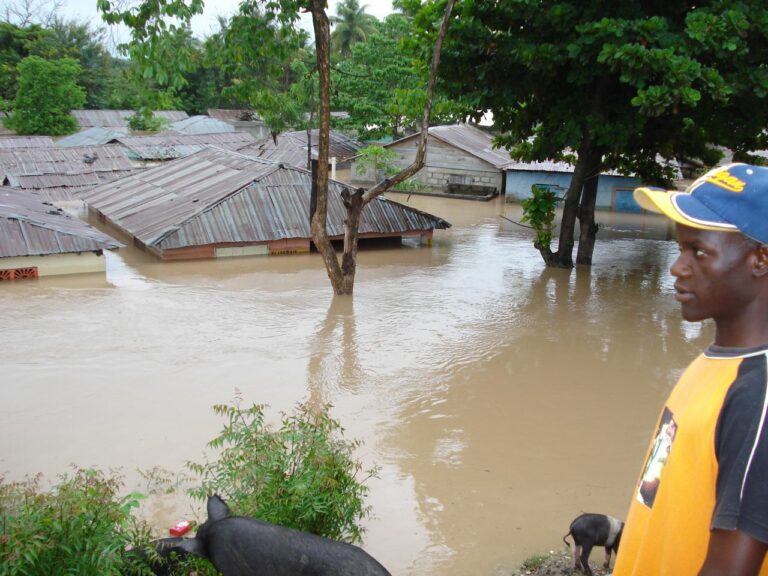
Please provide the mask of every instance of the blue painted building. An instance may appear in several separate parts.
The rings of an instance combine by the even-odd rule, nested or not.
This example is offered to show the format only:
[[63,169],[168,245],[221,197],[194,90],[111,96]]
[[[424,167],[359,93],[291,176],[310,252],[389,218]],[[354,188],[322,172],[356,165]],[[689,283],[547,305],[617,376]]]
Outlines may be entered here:
[[[571,164],[555,162],[512,162],[504,167],[505,173],[505,180],[506,200],[518,202],[531,196],[531,186],[536,185],[550,189],[560,197],[564,197],[570,184],[573,168]],[[635,188],[642,185],[641,181],[635,177],[628,177],[609,172],[600,175],[598,182],[598,192],[595,206],[599,209],[612,210],[619,212],[641,212],[642,210],[633,199],[632,194]]]

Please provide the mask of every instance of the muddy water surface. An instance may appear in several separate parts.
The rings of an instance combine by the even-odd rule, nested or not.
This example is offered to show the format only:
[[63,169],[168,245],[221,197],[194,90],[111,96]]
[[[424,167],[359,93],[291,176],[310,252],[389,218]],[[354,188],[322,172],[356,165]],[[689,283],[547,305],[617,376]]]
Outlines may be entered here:
[[[223,424],[210,409],[239,395],[247,402],[268,403],[272,419],[302,400],[331,402],[348,435],[364,441],[360,454],[366,464],[381,466],[380,477],[370,483],[375,518],[368,523],[364,546],[396,575],[504,575],[529,555],[558,547],[571,519],[582,511],[599,511],[623,517],[657,413],[680,371],[712,338],[712,329],[681,321],[667,270],[676,252],[665,223],[651,217],[598,217],[603,224],[592,270],[546,271],[532,246],[530,231],[499,216],[519,221],[519,207],[499,204],[392,195],[396,199],[448,219],[454,228],[436,233],[432,248],[362,249],[354,299],[333,299],[321,260],[315,255],[165,263],[130,248],[107,255],[107,276],[63,277],[0,286],[0,472],[13,479],[40,472],[51,478],[75,465],[121,469],[128,489],[144,487],[141,473],[155,466],[182,473],[187,460],[201,461],[206,444]],[[154,500],[147,511],[160,531],[191,511],[191,503],[171,496]]]

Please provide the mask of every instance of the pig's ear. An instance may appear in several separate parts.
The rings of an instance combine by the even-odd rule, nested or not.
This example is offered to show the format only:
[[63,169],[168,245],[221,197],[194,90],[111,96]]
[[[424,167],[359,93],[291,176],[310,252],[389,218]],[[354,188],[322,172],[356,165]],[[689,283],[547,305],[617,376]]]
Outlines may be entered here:
[[227,505],[220,496],[214,495],[208,498],[207,507],[208,521],[211,522],[216,521],[229,516],[229,509]]
[[174,546],[173,549],[182,550],[192,555],[201,557],[205,557],[204,548],[202,541],[197,538],[186,538],[179,543]]

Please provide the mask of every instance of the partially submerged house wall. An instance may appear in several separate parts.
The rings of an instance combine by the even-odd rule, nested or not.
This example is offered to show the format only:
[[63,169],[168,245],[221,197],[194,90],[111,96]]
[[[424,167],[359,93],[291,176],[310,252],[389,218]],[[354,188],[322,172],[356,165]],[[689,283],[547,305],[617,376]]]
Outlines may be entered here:
[[[503,175],[501,170],[473,155],[429,135],[425,165],[413,178],[436,192],[447,192],[449,185],[481,186],[494,189],[499,193],[503,190]],[[390,145],[386,148],[399,155],[392,164],[400,170],[407,167],[415,160],[419,138],[410,138]],[[352,175],[352,184],[367,185],[375,183],[372,172],[360,171],[357,166],[353,166]]]
[[[569,187],[572,174],[564,172],[525,171],[519,170],[508,170],[506,174],[506,200],[516,202],[531,197],[531,188],[534,184],[552,189],[559,197],[563,197]],[[638,178],[610,175],[600,175],[598,182],[598,192],[596,202],[596,208],[626,212],[640,212],[641,210],[632,197],[632,193],[635,188],[642,185]]]
[[0,277],[4,270],[17,270],[33,268],[37,268],[37,276],[48,276],[98,272],[104,273],[106,269],[105,259],[102,253],[87,252],[83,253],[54,254],[42,256],[29,256],[0,258]]
[[[134,243],[142,249],[150,252],[167,261],[258,256],[267,256],[310,253],[312,244],[309,239],[293,238],[260,243],[246,244],[214,244],[174,249],[162,250],[152,247],[146,247],[138,241]],[[407,240],[412,244],[432,246],[433,230],[422,230],[409,232],[385,234],[380,233],[372,234],[360,234],[359,239],[388,239],[397,238],[401,240]],[[332,237],[331,240],[337,242],[343,241],[343,237]]]

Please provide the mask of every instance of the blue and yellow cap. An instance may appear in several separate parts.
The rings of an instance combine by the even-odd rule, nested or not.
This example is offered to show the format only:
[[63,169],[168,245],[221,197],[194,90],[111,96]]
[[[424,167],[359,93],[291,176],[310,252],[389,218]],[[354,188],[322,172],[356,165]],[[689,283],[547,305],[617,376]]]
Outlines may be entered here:
[[737,231],[763,244],[768,244],[768,168],[737,163],[711,170],[696,180],[684,192],[642,187],[634,191],[634,199],[644,209],[663,214],[676,222],[693,228],[720,231]]

